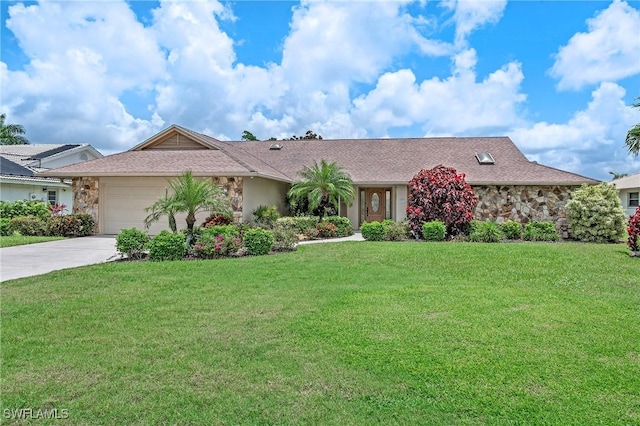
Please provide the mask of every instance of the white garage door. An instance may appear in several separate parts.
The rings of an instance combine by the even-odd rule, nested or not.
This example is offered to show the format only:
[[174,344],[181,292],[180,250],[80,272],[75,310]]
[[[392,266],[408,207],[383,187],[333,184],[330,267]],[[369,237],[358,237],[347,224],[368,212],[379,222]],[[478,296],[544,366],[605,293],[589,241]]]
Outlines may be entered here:
[[[118,234],[121,229],[137,228],[145,231],[144,220],[148,214],[145,209],[157,201],[160,197],[165,195],[165,191],[169,186],[166,178],[159,177],[155,178],[103,178],[100,181],[102,200],[100,200],[102,205],[101,212],[102,217],[101,224],[102,233],[109,234]],[[168,221],[164,216],[148,230],[152,234],[156,234],[163,229],[168,229]]]

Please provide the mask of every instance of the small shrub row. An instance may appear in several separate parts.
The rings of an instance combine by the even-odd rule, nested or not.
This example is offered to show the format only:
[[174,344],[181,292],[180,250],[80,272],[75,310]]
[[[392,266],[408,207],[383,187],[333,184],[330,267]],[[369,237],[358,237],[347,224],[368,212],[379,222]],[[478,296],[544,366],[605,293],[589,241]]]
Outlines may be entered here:
[[531,241],[556,241],[560,239],[560,237],[557,231],[553,222],[545,221],[532,221],[526,224],[522,237],[524,240]]
[[364,239],[370,241],[402,241],[407,239],[409,230],[408,226],[406,222],[395,222],[391,220],[386,220],[382,222],[365,222],[361,225],[360,230]]
[[92,235],[95,222],[90,215],[82,214],[70,214],[72,215],[54,216],[50,216],[43,220],[38,216],[32,216],[34,215],[15,217],[11,219],[2,218],[2,226],[0,232],[3,236],[11,235],[15,232],[25,236],[47,236],[78,237]]
[[300,236],[307,239],[346,237],[354,234],[354,230],[351,222],[347,217],[333,216],[329,216],[322,218],[315,216],[295,216],[293,217],[282,217],[277,219],[273,226],[274,229],[287,230],[291,231]]
[[11,219],[19,217],[34,216],[39,218],[44,221],[51,215],[50,208],[50,204],[42,201],[27,201],[19,200],[14,202],[0,201],[0,217]]

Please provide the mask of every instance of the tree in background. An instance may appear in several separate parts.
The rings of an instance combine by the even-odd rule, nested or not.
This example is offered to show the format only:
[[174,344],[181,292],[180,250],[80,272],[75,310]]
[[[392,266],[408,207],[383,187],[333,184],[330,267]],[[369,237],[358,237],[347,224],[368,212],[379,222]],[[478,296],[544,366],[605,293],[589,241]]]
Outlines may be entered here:
[[[636,124],[628,131],[625,142],[628,149],[631,154],[635,156],[638,156],[640,152],[640,124]],[[633,104],[633,107],[640,108],[640,102]],[[640,100],[640,96],[635,99]]]
[[242,140],[251,141],[258,141],[258,138],[250,132],[246,130],[244,130],[241,137]]
[[406,212],[411,234],[415,238],[421,238],[423,223],[433,221],[442,221],[446,226],[448,235],[454,236],[463,232],[473,218],[473,212],[477,204],[478,199],[470,185],[466,182],[464,174],[458,174],[455,169],[441,165],[429,170],[422,170],[412,178],[409,184],[409,194]]
[[320,216],[325,216],[330,206],[338,207],[340,200],[350,205],[355,197],[355,192],[352,180],[350,175],[344,171],[340,165],[334,162],[330,163],[323,159],[320,163],[315,162],[311,167],[306,166],[298,173],[302,180],[294,183],[288,193],[291,200],[304,202],[304,199],[308,201],[310,210],[314,210],[319,209]]
[[318,135],[314,132],[310,130],[308,130],[305,134],[304,136],[297,136],[295,135],[288,139],[289,140],[321,140],[324,138],[320,135]]
[[611,171],[607,172],[612,175],[612,180],[616,180],[621,178],[624,177],[628,176],[628,174],[626,173],[620,173]]
[[6,114],[0,114],[0,145],[20,145],[29,144],[28,139],[23,136],[26,132],[23,126],[18,124],[5,124]]

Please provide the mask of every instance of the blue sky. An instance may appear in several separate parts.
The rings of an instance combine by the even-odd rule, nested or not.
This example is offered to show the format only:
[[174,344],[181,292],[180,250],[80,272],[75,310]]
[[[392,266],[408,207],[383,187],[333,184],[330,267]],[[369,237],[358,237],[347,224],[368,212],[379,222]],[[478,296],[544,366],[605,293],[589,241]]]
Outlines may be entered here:
[[7,122],[23,124],[32,143],[90,143],[106,154],[127,150],[173,123],[225,140],[237,140],[245,129],[264,139],[302,134],[310,128],[326,138],[508,135],[531,160],[607,181],[611,172],[640,173],[640,159],[629,156],[623,143],[628,128],[640,121],[640,109],[631,107],[640,91],[640,2],[636,1],[362,1],[168,1],[70,1],[1,1],[0,112],[7,114]]

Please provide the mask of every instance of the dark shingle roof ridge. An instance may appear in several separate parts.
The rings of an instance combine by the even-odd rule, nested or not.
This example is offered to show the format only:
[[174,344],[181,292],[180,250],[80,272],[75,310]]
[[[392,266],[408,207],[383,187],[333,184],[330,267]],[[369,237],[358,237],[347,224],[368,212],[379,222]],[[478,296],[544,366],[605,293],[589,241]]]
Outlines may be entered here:
[[[235,145],[243,142],[230,142],[218,141],[222,144],[232,149],[239,149],[242,153],[243,156],[249,157],[254,161],[258,162],[261,165],[269,169],[270,174],[275,177],[289,179],[291,178],[284,173],[273,166],[262,159],[243,149],[239,146]],[[231,155],[227,150],[222,150],[231,158],[238,162],[242,165],[244,165],[253,172],[259,172],[256,170],[251,170],[254,168],[249,165],[241,160],[237,159],[236,156]]]
[[82,146],[81,144],[64,144],[62,146],[45,151],[29,157],[29,159],[38,160],[46,158],[62,152]]

